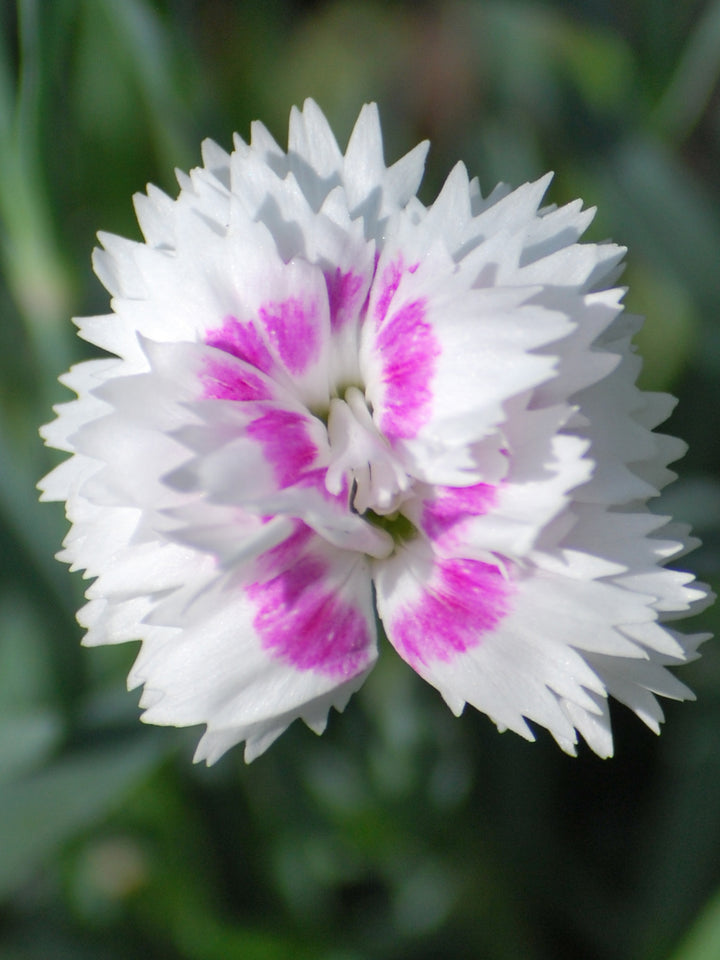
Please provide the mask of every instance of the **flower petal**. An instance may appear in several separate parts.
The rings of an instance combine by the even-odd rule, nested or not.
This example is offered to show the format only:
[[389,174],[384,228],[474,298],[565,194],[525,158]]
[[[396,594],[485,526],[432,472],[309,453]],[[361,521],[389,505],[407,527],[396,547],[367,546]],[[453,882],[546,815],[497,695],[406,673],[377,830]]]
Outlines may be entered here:
[[[582,733],[587,727],[589,744],[607,754],[608,743],[596,726],[602,699],[616,692],[645,720],[648,691],[667,692],[682,698],[685,689],[673,681],[656,656],[652,657],[622,629],[657,621],[651,598],[599,581],[570,580],[562,576],[506,567],[506,580],[501,570],[478,561],[434,560],[427,549],[414,545],[376,572],[377,603],[388,637],[398,651],[422,677],[436,687],[457,714],[466,701],[488,715],[501,728],[509,728],[532,740],[526,719],[546,727],[565,751],[574,752],[576,727]],[[599,664],[623,663],[619,676],[633,676],[638,693],[631,697],[608,668],[599,669]]]
[[[216,760],[215,741],[227,745],[247,738],[250,757],[299,716],[317,727],[331,703],[343,707],[349,693],[360,685],[376,656],[374,622],[369,572],[365,561],[356,555],[331,551],[307,528],[299,526],[291,537],[258,557],[255,581],[240,583],[232,577],[203,591],[184,611],[182,622],[168,639],[146,642],[132,671],[130,683],[146,685],[142,700],[147,722],[181,724],[208,723],[208,738],[198,756]],[[152,620],[162,617],[161,607]]]
[[663,718],[656,697],[688,695],[667,669],[692,657],[703,636],[685,637],[665,624],[710,602],[709,592],[681,570],[667,568],[697,542],[645,505],[675,476],[668,466],[685,451],[683,443],[653,432],[673,408],[671,399],[637,389],[639,362],[631,343],[641,321],[622,312],[622,290],[612,288],[622,268],[623,247],[578,242],[594,215],[579,203],[541,207],[551,175],[513,190],[501,183],[486,197],[458,163],[429,208],[417,198],[427,144],[386,167],[377,106],[363,107],[344,155],[318,105],[310,100],[291,114],[287,152],[257,123],[248,143],[236,135],[231,155],[210,140],[202,143],[203,166],[179,175],[177,200],[152,187],[134,199],[144,243],[100,233],[94,269],[113,297],[111,315],[78,319],[81,336],[117,356],[78,365],[63,380],[79,398],[61,406],[42,436],[72,456],[40,483],[44,499],[65,499],[72,526],[59,557],[94,578],[79,616],[88,644],[143,640],[130,682],[142,684],[146,720],[207,726],[195,757],[212,761],[243,739],[248,760],[260,753],[298,716],[319,733],[331,705],[341,710],[376,658],[373,589],[390,641],[459,714],[467,701],[529,739],[533,722],[547,727],[563,749],[573,753],[578,733],[603,757],[613,751],[607,697],[620,699],[654,730]]

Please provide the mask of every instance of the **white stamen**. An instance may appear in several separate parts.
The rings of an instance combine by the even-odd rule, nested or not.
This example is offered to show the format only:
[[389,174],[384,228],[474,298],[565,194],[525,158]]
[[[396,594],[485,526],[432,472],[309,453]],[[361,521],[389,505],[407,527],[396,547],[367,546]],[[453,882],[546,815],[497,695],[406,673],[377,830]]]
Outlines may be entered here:
[[345,480],[354,491],[352,507],[360,514],[371,508],[375,513],[385,515],[395,512],[406,497],[412,482],[385,439],[376,428],[362,392],[354,386],[347,389],[343,399],[337,398],[331,400],[328,424],[328,434],[333,458],[326,474],[326,488],[333,494],[339,493]]

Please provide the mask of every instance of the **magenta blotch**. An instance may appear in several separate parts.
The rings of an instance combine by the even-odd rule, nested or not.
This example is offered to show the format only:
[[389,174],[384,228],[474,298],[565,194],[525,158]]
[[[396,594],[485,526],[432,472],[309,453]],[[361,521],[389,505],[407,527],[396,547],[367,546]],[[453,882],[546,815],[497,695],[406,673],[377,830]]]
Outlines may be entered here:
[[233,316],[229,316],[224,319],[221,327],[206,332],[205,343],[209,346],[215,347],[224,351],[256,368],[264,373],[270,373],[274,365],[273,359],[261,335],[257,330],[252,322],[243,323]]
[[441,351],[430,324],[425,320],[425,302],[423,298],[405,304],[384,324],[377,337],[376,349],[382,363],[385,392],[380,422],[381,429],[390,441],[414,437],[429,417],[432,394],[430,384],[436,368],[436,359]]
[[326,485],[327,471],[327,467],[320,467],[313,470],[305,472],[298,482],[300,487],[308,489],[313,489],[319,494],[326,503],[333,503],[346,509],[348,501],[348,493],[349,489],[347,477],[343,478],[340,491],[336,494],[329,491]]
[[314,461],[318,451],[307,432],[308,420],[303,414],[281,409],[269,409],[258,418],[250,423],[246,429],[247,435],[262,444],[264,454],[272,466],[277,481],[282,489],[296,483],[307,469]]
[[380,282],[380,288],[381,292],[376,302],[374,312],[374,317],[377,329],[381,326],[387,314],[391,302],[397,290],[401,280],[404,266],[402,257],[399,257],[384,268]]
[[351,271],[344,272],[338,266],[333,273],[329,272],[324,273],[327,287],[331,329],[335,331],[341,329],[354,316],[358,314],[360,305],[358,301],[364,285],[364,277]]
[[257,608],[253,624],[260,637],[263,648],[286,663],[300,670],[313,670],[335,678],[349,678],[356,675],[368,665],[371,639],[366,619],[356,607],[340,599],[336,591],[327,588],[325,581],[329,566],[319,558],[307,554],[302,560],[283,570],[272,579],[251,585],[246,592]]
[[282,571],[296,564],[306,550],[312,538],[316,535],[312,529],[300,520],[294,520],[293,525],[293,532],[280,543],[261,554],[258,558],[258,571],[264,579],[275,577]]
[[509,610],[512,587],[497,567],[473,559],[454,559],[437,562],[435,574],[418,601],[402,609],[392,624],[388,634],[393,644],[402,657],[416,670],[439,661],[446,663],[480,644],[483,635],[494,629]]
[[295,375],[303,373],[311,362],[318,358],[320,349],[319,308],[316,302],[305,302],[293,296],[283,301],[266,304],[260,308],[259,314],[270,341],[289,372]]
[[272,399],[273,395],[267,383],[244,364],[227,361],[206,358],[203,371],[200,376],[203,387],[203,397],[208,398],[239,401]]
[[421,522],[424,532],[433,540],[439,540],[444,537],[457,525],[468,519],[485,514],[497,501],[497,487],[488,484],[480,483],[466,487],[436,487],[434,499],[424,501]]

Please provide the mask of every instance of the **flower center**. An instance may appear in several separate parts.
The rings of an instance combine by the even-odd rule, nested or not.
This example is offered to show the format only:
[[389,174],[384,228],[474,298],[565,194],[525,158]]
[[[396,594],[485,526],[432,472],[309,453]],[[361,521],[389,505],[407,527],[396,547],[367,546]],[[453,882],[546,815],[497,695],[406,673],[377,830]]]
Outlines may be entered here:
[[409,518],[399,512],[388,515],[380,515],[369,509],[364,515],[365,519],[370,523],[379,528],[389,533],[395,544],[408,542],[414,538],[418,532],[416,527]]
[[351,492],[350,508],[361,514],[371,511],[374,516],[383,517],[395,514],[411,488],[412,482],[384,436],[378,431],[362,392],[357,386],[350,386],[341,397],[331,399],[327,427],[332,457],[325,479],[327,490],[334,495],[340,493],[346,483]]

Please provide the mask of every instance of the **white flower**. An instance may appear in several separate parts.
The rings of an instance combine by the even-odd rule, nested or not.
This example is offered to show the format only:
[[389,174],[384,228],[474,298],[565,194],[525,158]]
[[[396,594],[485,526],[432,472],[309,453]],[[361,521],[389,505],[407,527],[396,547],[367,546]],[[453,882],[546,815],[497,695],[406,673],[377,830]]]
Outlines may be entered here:
[[602,757],[612,753],[607,694],[623,702],[655,731],[663,716],[654,694],[681,699],[690,693],[665,667],[690,659],[702,637],[681,636],[664,623],[693,611],[708,598],[689,576],[663,566],[687,547],[685,533],[645,506],[673,476],[666,466],[684,452],[682,442],[650,431],[670,413],[673,399],[635,387],[639,364],[630,344],[637,322],[621,313],[621,290],[612,287],[624,249],[576,242],[594,216],[579,203],[538,209],[550,177],[512,191],[502,184],[486,199],[459,164],[430,208],[417,200],[426,144],[386,169],[376,107],[363,108],[343,156],[317,104],[292,112],[287,153],[256,123],[249,147],[238,137],[231,156],[208,140],[203,147],[204,166],[182,176],[177,201],[152,187],[135,198],[144,244],[102,234],[94,269],[113,297],[113,314],[79,320],[82,336],[116,356],[79,364],[62,381],[79,394],[43,432],[48,444],[73,453],[42,482],[45,499],[65,500],[72,527],[59,556],[94,579],[79,617],[88,645],[143,640],[128,683],[143,686],[144,720],[161,724],[207,724],[195,757],[211,762],[243,739],[247,760],[259,755],[297,717],[321,733],[331,705],[342,710],[376,659],[376,611],[395,650],[459,712],[470,702],[498,725],[534,739],[526,720],[548,728],[562,749],[573,754],[578,733]]

